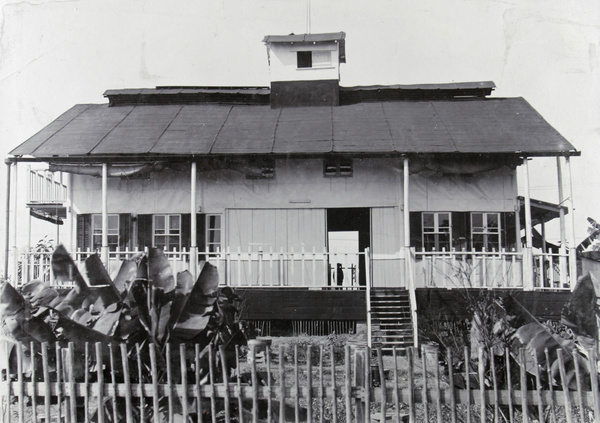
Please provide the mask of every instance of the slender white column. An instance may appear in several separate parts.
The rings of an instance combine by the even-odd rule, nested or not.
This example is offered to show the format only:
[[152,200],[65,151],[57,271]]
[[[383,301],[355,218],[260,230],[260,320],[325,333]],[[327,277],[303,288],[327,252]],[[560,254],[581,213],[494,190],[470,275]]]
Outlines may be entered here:
[[10,217],[11,195],[11,173],[12,163],[8,161],[5,161],[6,169],[6,181],[5,214],[5,228],[4,263],[4,279],[8,280],[9,276],[9,272],[10,240]]
[[108,164],[103,162],[102,167],[102,233],[101,258],[106,268],[108,269],[109,259],[108,234],[108,217],[107,198],[107,194]]
[[565,200],[564,195],[561,159],[558,155],[556,158],[557,170],[558,194],[559,214],[560,234],[559,267],[561,287],[565,287],[568,280],[568,271],[566,255],[566,235],[565,214],[563,204]]
[[524,168],[525,177],[524,186],[525,191],[524,195],[525,219],[526,243],[526,247],[531,248],[532,246],[532,224],[531,209],[530,186],[529,177],[528,160],[526,157],[523,162]]
[[196,194],[197,180],[197,162],[191,162],[190,189],[190,213],[191,219],[190,228],[191,236],[190,245],[190,270],[195,280],[198,273],[198,259],[197,232],[197,221],[196,217],[197,209],[197,198]]
[[12,192],[13,197],[12,204],[12,227],[13,225],[11,236],[12,234],[12,256],[13,260],[12,262],[13,268],[12,273],[13,281],[16,285],[18,276],[18,250],[17,243],[18,221],[18,215],[17,211],[18,203],[18,164],[16,161],[12,167],[12,169],[14,182]]
[[569,180],[568,188],[569,190],[569,200],[570,226],[569,253],[569,263],[570,285],[572,290],[574,290],[577,280],[576,246],[577,246],[575,231],[575,225],[574,206],[573,189],[572,176],[570,162],[570,157],[566,156],[565,159],[565,163]]
[[409,178],[410,176],[409,161],[408,157],[404,157],[403,162],[403,210],[404,238],[403,242],[404,246],[405,258],[406,277],[407,281],[412,315],[413,337],[413,346],[418,348],[418,310],[414,278],[414,270],[413,255],[411,254],[410,241],[410,215],[409,192]]
[[409,160],[405,157],[403,160],[403,200],[404,240],[404,244],[403,244],[405,248],[410,248],[410,218],[409,195]]
[[524,172],[525,173],[524,188],[525,225],[526,237],[526,246],[523,257],[523,284],[524,289],[529,290],[533,289],[533,265],[532,242],[532,225],[531,208],[530,187],[528,163],[528,159],[526,156],[523,160]]

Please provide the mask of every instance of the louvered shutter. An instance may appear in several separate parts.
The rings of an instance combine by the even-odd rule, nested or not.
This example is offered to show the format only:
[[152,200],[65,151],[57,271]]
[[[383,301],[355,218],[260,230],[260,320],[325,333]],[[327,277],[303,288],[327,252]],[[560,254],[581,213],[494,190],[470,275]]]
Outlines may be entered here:
[[503,212],[502,215],[502,236],[503,246],[507,251],[511,251],[517,247],[516,222],[516,213],[512,212]]
[[85,251],[89,248],[91,248],[91,214],[77,214],[77,249],[80,249],[81,251]]
[[470,219],[470,213],[466,212],[452,212],[452,247],[458,251],[469,250],[471,245],[470,238],[471,240]]
[[421,251],[423,247],[422,240],[422,216],[421,212],[410,212],[410,241],[411,247],[415,247],[416,251]]
[[141,214],[137,216],[138,234],[138,247],[141,251],[146,247],[152,247],[153,243],[152,236],[152,214]]
[[132,248],[131,241],[131,214],[119,214],[119,248],[123,250],[128,248]]
[[189,251],[191,243],[191,214],[181,214],[181,248]]

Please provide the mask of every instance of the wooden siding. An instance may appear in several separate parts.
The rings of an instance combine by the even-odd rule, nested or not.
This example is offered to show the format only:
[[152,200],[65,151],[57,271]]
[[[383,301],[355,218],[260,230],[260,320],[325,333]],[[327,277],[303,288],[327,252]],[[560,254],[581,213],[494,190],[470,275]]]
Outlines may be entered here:
[[260,289],[236,289],[237,293],[243,298],[243,318],[251,320],[349,320],[366,321],[366,291],[311,290],[307,289],[273,289]]
[[[307,253],[312,253],[314,247],[317,253],[322,253],[326,249],[325,220],[325,209],[229,209],[227,213],[227,234],[228,244],[232,251],[240,251],[265,252],[291,251],[300,252],[304,248]],[[284,280],[270,281],[271,284],[298,285],[302,282],[294,279],[298,275],[305,275],[304,283],[310,285],[321,285],[326,284],[326,263],[322,261],[316,263],[316,269],[312,269],[313,263],[305,263],[303,271],[292,267],[289,263],[281,264],[277,263],[277,268],[283,272],[277,276]],[[260,270],[258,263],[253,263],[238,270],[236,263],[232,263],[231,274],[235,275],[240,274],[241,284],[250,284],[258,279]]]
[[407,282],[403,280],[403,263],[396,258],[391,257],[400,251],[400,228],[401,218],[399,209],[395,207],[376,207],[371,209],[372,235],[372,283],[374,287],[405,287]]

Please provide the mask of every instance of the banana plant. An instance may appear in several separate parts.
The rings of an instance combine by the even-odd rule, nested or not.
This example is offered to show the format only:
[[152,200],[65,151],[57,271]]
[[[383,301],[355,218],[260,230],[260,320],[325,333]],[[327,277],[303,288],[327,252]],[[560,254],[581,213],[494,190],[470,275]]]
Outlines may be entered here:
[[[235,346],[246,345],[249,333],[246,326],[237,320],[240,299],[231,288],[218,288],[218,269],[209,263],[205,263],[196,281],[188,270],[174,275],[167,259],[160,249],[150,249],[147,255],[141,254],[123,262],[113,281],[96,254],[90,255],[80,270],[64,247],[58,246],[52,256],[52,269],[56,280],[75,284],[71,290],[63,294],[39,281],[34,281],[22,287],[20,292],[8,283],[3,283],[0,289],[0,324],[5,334],[28,349],[30,342],[58,342],[65,345],[69,342],[74,342],[76,356],[74,374],[80,378],[95,365],[84,361],[84,343],[126,344],[131,360],[135,359],[140,345],[144,364],[149,363],[149,344],[155,344],[159,369],[165,369],[167,343],[199,344],[201,351],[201,377],[209,373],[208,349],[224,346],[228,368],[235,367]],[[179,348],[172,348],[172,359],[178,360]],[[105,363],[110,362],[109,349],[104,347]],[[149,377],[150,371],[142,372],[143,377]],[[180,366],[173,366],[178,371]]]

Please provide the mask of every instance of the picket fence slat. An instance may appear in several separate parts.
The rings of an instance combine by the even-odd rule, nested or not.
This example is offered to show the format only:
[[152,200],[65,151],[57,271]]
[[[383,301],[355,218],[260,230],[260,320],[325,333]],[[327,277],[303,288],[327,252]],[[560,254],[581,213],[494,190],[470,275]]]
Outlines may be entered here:
[[[464,373],[439,365],[441,357],[452,363],[459,359],[449,351],[444,355],[428,346],[419,350],[410,348],[385,352],[380,348],[369,349],[365,346],[283,346],[273,349],[249,349],[246,363],[244,350],[236,348],[234,372],[229,376],[231,358],[222,346],[217,350],[182,344],[159,351],[153,344],[129,348],[125,345],[87,344],[50,345],[16,344],[14,351],[15,367],[1,374],[2,422],[44,420],[48,422],[115,421],[134,422],[143,415],[147,420],[152,412],[154,422],[186,420],[203,421],[244,421],[369,422],[378,419],[389,421],[423,421],[426,412],[431,421],[499,420],[504,416],[509,422],[538,420],[540,414],[546,414],[549,422],[559,412],[567,422],[593,422],[600,409],[600,399],[596,363],[590,364],[593,377],[588,377],[587,369],[578,360],[598,356],[594,351],[582,357],[559,349],[555,355],[560,377],[556,385],[546,384],[545,377],[551,377],[548,352],[545,362],[521,348],[512,360],[509,349],[505,349],[503,360],[489,361],[487,353],[479,349],[472,355],[466,350],[472,368],[466,367]],[[32,354],[40,359],[40,363],[30,366],[24,362]],[[530,376],[525,370],[526,359],[533,365]],[[1,360],[5,368],[11,364],[7,356]],[[518,375],[518,380],[511,380],[511,367]],[[208,372],[200,366],[208,360]],[[0,350],[8,352],[8,342]],[[99,405],[102,412],[96,414]]]

